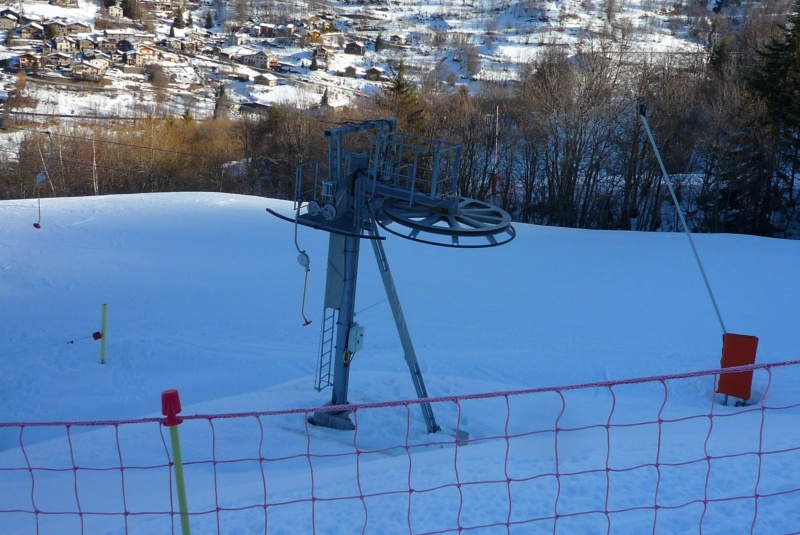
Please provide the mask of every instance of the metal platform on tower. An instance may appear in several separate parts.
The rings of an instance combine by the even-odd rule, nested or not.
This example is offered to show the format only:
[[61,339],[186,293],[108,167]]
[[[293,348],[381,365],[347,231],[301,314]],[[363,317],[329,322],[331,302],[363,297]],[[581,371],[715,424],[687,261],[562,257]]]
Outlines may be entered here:
[[[460,196],[458,186],[461,145],[397,132],[395,119],[382,119],[355,124],[349,124],[324,132],[328,142],[327,176],[321,180],[319,162],[307,162],[297,166],[293,219],[268,209],[271,214],[294,223],[330,233],[321,341],[315,386],[319,390],[332,387],[331,405],[344,408],[339,412],[317,411],[309,421],[313,424],[343,430],[354,428],[346,410],[350,367],[354,356],[364,345],[364,329],[354,321],[357,276],[361,239],[371,243],[417,395],[422,400],[428,395],[391,273],[379,229],[421,243],[460,248],[491,247],[508,243],[516,236],[509,214],[490,203]],[[428,432],[439,431],[430,403],[420,403]],[[301,264],[308,270],[308,259],[295,240]]]

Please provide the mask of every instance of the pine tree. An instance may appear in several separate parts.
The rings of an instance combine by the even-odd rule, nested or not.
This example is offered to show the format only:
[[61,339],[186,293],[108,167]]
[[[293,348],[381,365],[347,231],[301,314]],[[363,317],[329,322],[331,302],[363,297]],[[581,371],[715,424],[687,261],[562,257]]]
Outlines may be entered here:
[[774,119],[780,123],[793,129],[800,129],[800,0],[795,0],[792,13],[787,16],[788,24],[782,28],[782,32],[771,40],[759,54],[761,60],[750,75],[750,85],[753,91],[765,100]]
[[781,26],[781,32],[770,40],[759,54],[760,61],[751,72],[748,79],[751,90],[765,102],[771,119],[770,124],[778,150],[775,154],[769,169],[764,170],[772,177],[766,188],[760,208],[762,218],[774,220],[774,213],[779,216],[777,220],[786,228],[791,224],[790,218],[796,217],[798,200],[797,181],[800,176],[800,0],[795,0],[786,25]]
[[172,27],[179,29],[182,29],[186,26],[183,17],[183,13],[182,8],[178,7],[175,13]]
[[192,28],[194,25],[193,19],[190,11],[187,15],[186,22],[186,26],[190,28]]
[[377,52],[384,48],[384,39],[381,33],[379,33],[376,38],[374,46],[375,46],[375,51]]
[[415,85],[405,77],[405,63],[401,60],[395,76],[379,96],[378,101],[379,105],[385,109],[394,117],[398,119],[400,126],[400,130],[421,134],[424,130],[423,120],[424,116],[424,110],[420,102],[419,94]]
[[319,68],[316,54],[312,52],[312,56],[310,68],[311,71],[315,71]]
[[205,19],[204,28],[207,29],[211,29],[213,26],[213,20],[210,12],[206,12]]

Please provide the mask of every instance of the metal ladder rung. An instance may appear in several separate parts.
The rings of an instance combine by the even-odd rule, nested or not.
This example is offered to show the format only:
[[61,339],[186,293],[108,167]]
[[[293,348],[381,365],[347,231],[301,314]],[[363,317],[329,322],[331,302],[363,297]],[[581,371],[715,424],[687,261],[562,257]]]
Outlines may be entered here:
[[336,310],[331,308],[326,308],[323,317],[323,326],[320,343],[320,351],[317,372],[315,382],[315,390],[320,391],[332,385],[332,371],[331,367],[334,348],[334,333],[336,322]]

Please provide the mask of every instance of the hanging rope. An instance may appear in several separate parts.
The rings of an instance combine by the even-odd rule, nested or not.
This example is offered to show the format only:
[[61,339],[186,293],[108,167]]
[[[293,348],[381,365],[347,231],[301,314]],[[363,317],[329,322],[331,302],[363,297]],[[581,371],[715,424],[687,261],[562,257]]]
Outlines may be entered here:
[[300,249],[298,241],[298,224],[297,220],[299,215],[301,205],[298,201],[295,222],[294,243],[299,254],[297,258],[298,262],[305,270],[305,274],[301,307],[301,315],[304,321],[303,326],[306,326],[312,323],[306,316],[304,311],[307,292],[308,275],[310,270],[310,259],[304,250]]
[[44,170],[37,174],[36,181],[38,212],[38,221],[32,225],[39,230],[41,227],[41,198],[40,191],[45,182],[49,180],[48,172],[53,162],[53,148],[54,148],[52,136],[49,131],[43,132],[48,136],[50,147],[48,160],[46,164],[45,164],[43,156],[41,153],[41,149],[39,149],[40,157],[44,166]]

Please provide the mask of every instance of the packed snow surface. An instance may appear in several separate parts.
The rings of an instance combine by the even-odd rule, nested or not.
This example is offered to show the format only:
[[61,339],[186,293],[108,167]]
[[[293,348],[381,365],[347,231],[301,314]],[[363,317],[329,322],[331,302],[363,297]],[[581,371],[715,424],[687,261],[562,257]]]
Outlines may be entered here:
[[[297,264],[293,225],[267,214],[266,207],[291,216],[292,204],[263,198],[211,193],[171,193],[41,200],[41,229],[36,200],[0,201],[0,289],[4,304],[0,326],[0,390],[4,422],[120,420],[160,416],[160,392],[179,389],[185,415],[268,411],[319,407],[330,400],[330,390],[314,391],[329,235],[300,227],[296,242],[312,259],[305,312],[314,322],[303,328],[300,312],[305,270]],[[315,503],[316,533],[362,533],[390,533],[427,532],[551,515],[559,492],[559,533],[606,533],[605,515],[567,516],[574,511],[644,508],[611,516],[612,533],[651,533],[658,487],[657,533],[713,533],[750,533],[756,485],[761,495],[797,487],[798,453],[773,456],[742,455],[708,467],[705,454],[798,448],[797,408],[730,420],[693,419],[668,425],[616,428],[610,436],[603,427],[613,410],[613,423],[642,422],[707,413],[732,414],[741,409],[714,404],[713,378],[695,377],[678,381],[599,388],[434,404],[443,433],[428,435],[417,406],[357,411],[358,434],[308,426],[302,414],[215,421],[213,442],[217,459],[273,458],[316,452],[345,456],[313,459],[315,497],[377,495],[373,498]],[[609,232],[517,225],[517,239],[502,247],[466,250],[430,246],[389,235],[384,245],[431,398],[620,380],[718,368],[722,331],[685,235],[678,233]],[[800,242],[735,235],[693,236],[728,332],[759,336],[759,363],[797,359],[797,319],[800,314]],[[352,404],[415,399],[415,394],[371,248],[363,244],[358,278],[357,321],[366,328],[365,347],[353,360],[349,399]],[[119,466],[118,439],[126,467],[165,463],[165,449],[157,423],[121,427],[77,428],[69,435],[76,458],[71,462],[64,428],[26,427],[21,437],[33,466]],[[286,463],[269,463],[265,480],[256,461],[226,470],[221,464],[215,481],[207,464],[187,469],[190,511],[257,504],[268,485],[270,503],[309,499],[309,459],[302,456]],[[40,511],[75,511],[77,487],[84,511],[122,512],[120,472],[81,473],[76,484],[71,472],[38,472],[35,494],[27,472],[0,472],[0,509],[30,509],[32,493]],[[125,469],[125,506],[132,511],[169,510],[168,468],[155,475]],[[797,404],[799,374],[796,365],[754,374],[754,397],[774,407]],[[795,532],[800,524],[797,492],[759,501],[755,534]],[[311,533],[311,504],[307,501],[269,509],[269,533]],[[210,458],[209,422],[192,420],[181,425],[185,461]],[[264,533],[264,509],[222,513],[219,520],[223,533]],[[455,445],[446,430],[464,429],[473,440],[557,426],[599,428],[560,434],[554,451],[553,433]],[[24,466],[19,427],[0,427],[0,468]],[[131,533],[168,533],[172,520],[168,515],[126,517]],[[41,533],[81,533],[77,515],[39,516]],[[34,514],[0,514],[1,533],[32,533]],[[89,533],[124,533],[121,516],[85,516]],[[100,365],[100,342],[94,341],[104,303],[108,304],[107,363]],[[217,519],[213,513],[192,518],[197,533],[216,531]],[[437,492],[376,495],[409,486],[420,488],[449,485]],[[553,523],[515,526],[519,533],[553,532]],[[569,477],[532,479],[532,474],[553,473],[556,454],[560,473],[589,472]],[[497,484],[454,487],[456,468],[460,481],[501,481]],[[657,459],[675,467],[632,469]],[[702,500],[730,496],[750,499],[713,502],[704,510]],[[614,468],[607,505],[605,465]],[[353,458],[354,442],[365,451],[389,450]],[[407,435],[412,443],[435,445],[403,450]]]

